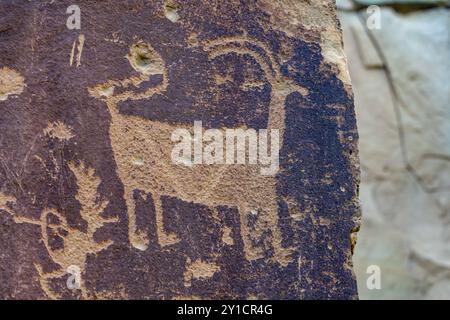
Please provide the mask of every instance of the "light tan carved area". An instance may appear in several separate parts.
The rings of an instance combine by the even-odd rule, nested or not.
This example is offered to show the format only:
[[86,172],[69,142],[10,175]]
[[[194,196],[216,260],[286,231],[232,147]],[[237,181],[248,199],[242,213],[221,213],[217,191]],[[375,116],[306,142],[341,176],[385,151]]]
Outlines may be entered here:
[[316,41],[320,43],[322,54],[324,61],[335,67],[337,72],[338,77],[344,84],[347,92],[351,92],[350,79],[346,63],[346,58],[342,46],[342,37],[336,14],[334,9],[335,5],[334,0],[283,0],[279,1],[267,0],[257,1],[257,5],[267,13],[270,17],[270,27],[281,31],[292,37],[302,39],[306,41]]
[[[265,246],[274,248],[273,260],[285,266],[291,261],[292,248],[284,248],[281,243],[282,237],[278,225],[278,212],[275,177],[261,175],[258,165],[196,165],[189,167],[174,164],[171,160],[171,151],[174,143],[170,140],[173,131],[182,128],[192,131],[192,125],[160,122],[139,117],[119,114],[117,107],[119,102],[129,100],[148,99],[156,94],[164,94],[169,84],[167,68],[163,59],[150,44],[146,44],[141,41],[132,46],[127,57],[135,70],[140,71],[140,75],[121,80],[111,80],[89,89],[90,94],[104,101],[111,115],[109,134],[119,177],[124,185],[125,197],[129,218],[129,239],[133,246],[145,251],[149,243],[148,236],[136,228],[136,210],[133,198],[133,190],[138,189],[153,194],[156,211],[157,235],[159,244],[163,247],[178,243],[178,236],[165,232],[161,202],[161,196],[172,196],[186,201],[198,203],[212,207],[223,205],[239,208],[241,234],[247,260],[254,260],[264,256],[264,248],[254,246],[251,241],[260,239],[265,231],[270,230],[273,238]],[[307,89],[296,85],[280,74],[280,63],[265,44],[257,40],[237,36],[217,39],[202,43],[202,49],[208,53],[211,61],[218,57],[232,53],[249,57],[259,64],[272,88],[268,125],[269,129],[280,129],[280,141],[283,141],[284,123],[284,103],[288,93],[297,92],[303,95],[308,95]],[[153,74],[162,75],[163,79],[161,83],[142,92],[137,91],[139,86],[143,81],[148,81]],[[249,231],[248,222],[249,215],[258,215],[256,226]],[[126,88],[135,87],[135,91],[129,90],[119,94],[113,94],[116,87]],[[135,68],[142,56],[146,56],[144,68]],[[232,243],[225,235],[224,241]],[[262,49],[263,53],[253,47]],[[135,48],[139,48],[138,55]]]
[[187,288],[191,286],[191,281],[197,279],[208,279],[213,277],[216,272],[220,271],[220,266],[214,263],[202,261],[203,260],[199,259],[192,261],[188,257],[186,264],[186,268],[184,274],[184,284]]
[[[94,241],[94,233],[107,223],[117,222],[118,218],[104,218],[102,214],[109,201],[97,201],[98,194],[97,190],[100,183],[100,179],[95,174],[92,168],[88,168],[82,163],[78,166],[72,163],[68,165],[75,176],[78,187],[76,198],[81,204],[80,216],[87,222],[87,231],[82,231],[69,225],[65,216],[57,210],[47,208],[42,210],[39,219],[35,219],[28,217],[22,213],[14,212],[11,205],[17,200],[13,197],[0,193],[0,209],[9,213],[17,224],[31,224],[40,228],[41,235],[40,239],[44,245],[50,258],[58,266],[52,271],[44,270],[42,266],[35,262],[35,267],[39,275],[39,279],[42,290],[44,291],[48,298],[57,299],[61,297],[60,293],[55,291],[51,284],[52,280],[58,279],[68,274],[69,267],[74,266],[80,268],[80,288],[83,299],[89,298],[90,294],[84,284],[82,279],[86,263],[86,259],[89,254],[96,254],[112,245],[112,240],[101,242]],[[56,249],[48,242],[52,234],[56,234],[63,239],[64,247]]]
[[230,227],[226,226],[224,226],[222,236],[222,242],[230,246],[234,245],[234,240],[232,236],[232,231]]
[[10,196],[0,192],[0,210],[2,210],[6,212],[10,212],[10,204],[12,204],[17,200],[12,196]]
[[[279,1],[265,0],[256,1],[256,5],[265,11],[270,17],[270,24],[274,29],[279,30],[285,33],[289,36],[306,40],[312,40],[310,37],[317,36],[317,32],[322,31],[329,26],[337,26],[336,16],[329,9],[335,7],[334,0],[281,0]],[[305,30],[311,32],[306,34]]]
[[81,61],[82,53],[84,47],[85,37],[83,34],[80,34],[77,40],[74,40],[71,51],[70,56],[69,65],[72,66],[74,61],[74,58],[76,58],[76,67],[78,67],[81,65]]
[[49,136],[51,138],[55,138],[61,140],[69,140],[74,137],[74,135],[72,129],[61,121],[54,121],[56,122],[49,123],[47,127],[43,131],[45,135]]
[[20,73],[15,70],[8,67],[0,68],[0,101],[4,101],[8,99],[9,96],[20,95],[23,91],[25,86],[26,86],[24,77]]
[[166,1],[168,0],[164,1],[164,16],[172,22],[175,23],[180,19],[178,12],[181,8],[181,5],[178,3],[172,0]]

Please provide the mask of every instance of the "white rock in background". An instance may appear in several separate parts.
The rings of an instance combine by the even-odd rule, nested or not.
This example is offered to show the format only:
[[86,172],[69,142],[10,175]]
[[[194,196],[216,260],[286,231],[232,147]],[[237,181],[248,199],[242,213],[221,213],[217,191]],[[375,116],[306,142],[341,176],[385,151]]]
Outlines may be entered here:
[[360,138],[359,153],[362,170],[363,181],[370,181],[378,179],[389,178],[392,172],[402,171],[404,167],[402,158],[393,98],[385,71],[379,68],[367,68],[364,63],[362,52],[375,50],[367,38],[359,37],[359,41],[368,40],[364,42],[358,42],[355,33],[364,32],[364,27],[355,13],[346,13],[340,14],[344,35],[344,49],[347,53],[349,69],[354,90],[356,112],[358,124],[358,130]]
[[[360,299],[450,298],[450,193],[450,10],[438,9],[419,11],[408,14],[401,14],[384,7],[381,11],[381,30],[371,30],[373,38],[366,36],[365,21],[354,12],[340,12],[344,33],[344,47],[347,54],[354,92],[360,140],[360,155],[362,174],[360,198],[362,203],[363,219],[354,258],[355,269],[357,274]],[[382,272],[382,290],[369,290],[366,286],[366,268],[371,264],[379,265]],[[378,52],[384,63],[373,63]],[[390,72],[390,77],[384,68],[384,64]],[[393,86],[388,83],[391,77]],[[374,38],[378,44],[371,43]]]
[[372,5],[391,5],[395,4],[408,5],[445,5],[450,3],[449,0],[351,0],[356,4],[365,6]]
[[417,172],[427,188],[434,189],[450,187],[450,39],[450,11],[445,9],[434,9],[405,15],[397,14],[391,9],[382,9],[381,29],[373,30],[373,34],[382,50],[400,100],[399,107],[403,129],[405,133],[405,148],[407,152],[408,161]]

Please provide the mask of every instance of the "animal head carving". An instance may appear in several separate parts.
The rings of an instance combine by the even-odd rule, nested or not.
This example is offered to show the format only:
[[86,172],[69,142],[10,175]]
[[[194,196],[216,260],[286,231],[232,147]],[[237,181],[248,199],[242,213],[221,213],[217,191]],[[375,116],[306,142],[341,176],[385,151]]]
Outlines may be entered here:
[[[163,92],[167,89],[168,83],[168,77],[165,63],[161,56],[151,45],[140,40],[130,46],[129,52],[125,57],[129,62],[132,67],[139,74],[120,80],[109,80],[103,83],[88,89],[91,96],[102,99],[113,100],[115,103],[127,100],[139,100],[149,98],[155,94]],[[157,85],[150,85],[150,87],[142,89],[148,81],[155,81]]]
[[[277,104],[277,108],[283,108],[286,95],[297,90],[303,95],[307,94],[307,90],[297,85],[281,73],[280,59],[265,42],[244,36],[230,36],[216,39],[199,41],[195,46],[178,47],[169,45],[153,45],[141,40],[132,44],[126,57],[134,72],[128,77],[120,80],[112,79],[89,89],[90,95],[106,101],[111,113],[117,114],[118,107],[122,115],[131,114],[159,122],[192,124],[195,120],[202,120],[205,127],[248,127],[258,129],[267,128],[271,114],[272,104]],[[279,95],[278,101],[273,100]]]

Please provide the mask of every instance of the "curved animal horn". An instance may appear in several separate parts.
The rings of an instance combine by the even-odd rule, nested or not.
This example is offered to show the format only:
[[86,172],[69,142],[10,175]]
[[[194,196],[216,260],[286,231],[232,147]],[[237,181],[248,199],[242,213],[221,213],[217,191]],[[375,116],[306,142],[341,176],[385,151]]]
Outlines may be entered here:
[[234,53],[242,55],[249,55],[260,65],[268,80],[280,77],[279,64],[276,58],[272,53],[269,47],[264,43],[258,40],[248,38],[239,36],[231,36],[229,37],[225,37],[213,40],[208,40],[204,42],[204,47],[209,53],[209,57],[213,59],[219,56],[230,53]]

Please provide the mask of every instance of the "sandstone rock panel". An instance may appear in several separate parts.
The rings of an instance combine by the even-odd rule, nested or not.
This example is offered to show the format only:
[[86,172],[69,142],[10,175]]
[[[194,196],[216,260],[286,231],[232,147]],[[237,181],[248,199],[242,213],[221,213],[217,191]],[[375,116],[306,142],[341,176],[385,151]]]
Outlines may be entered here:
[[[2,1],[0,5],[0,131],[0,234],[1,298],[167,299],[182,298],[262,298],[295,299],[357,298],[356,286],[351,264],[351,235],[358,229],[356,126],[351,92],[342,51],[340,33],[332,1],[294,2],[281,0],[276,8],[263,1],[184,1],[180,2],[146,1],[79,1],[81,29],[68,29],[66,9],[73,4],[66,1]],[[279,170],[274,175],[261,175],[259,165],[204,165],[182,166],[171,161],[171,134],[178,129],[192,130],[195,121],[201,121],[203,129],[240,128],[280,130]],[[292,29],[279,23],[308,12],[314,14],[306,26],[299,19]],[[287,10],[295,2],[296,10]]]

